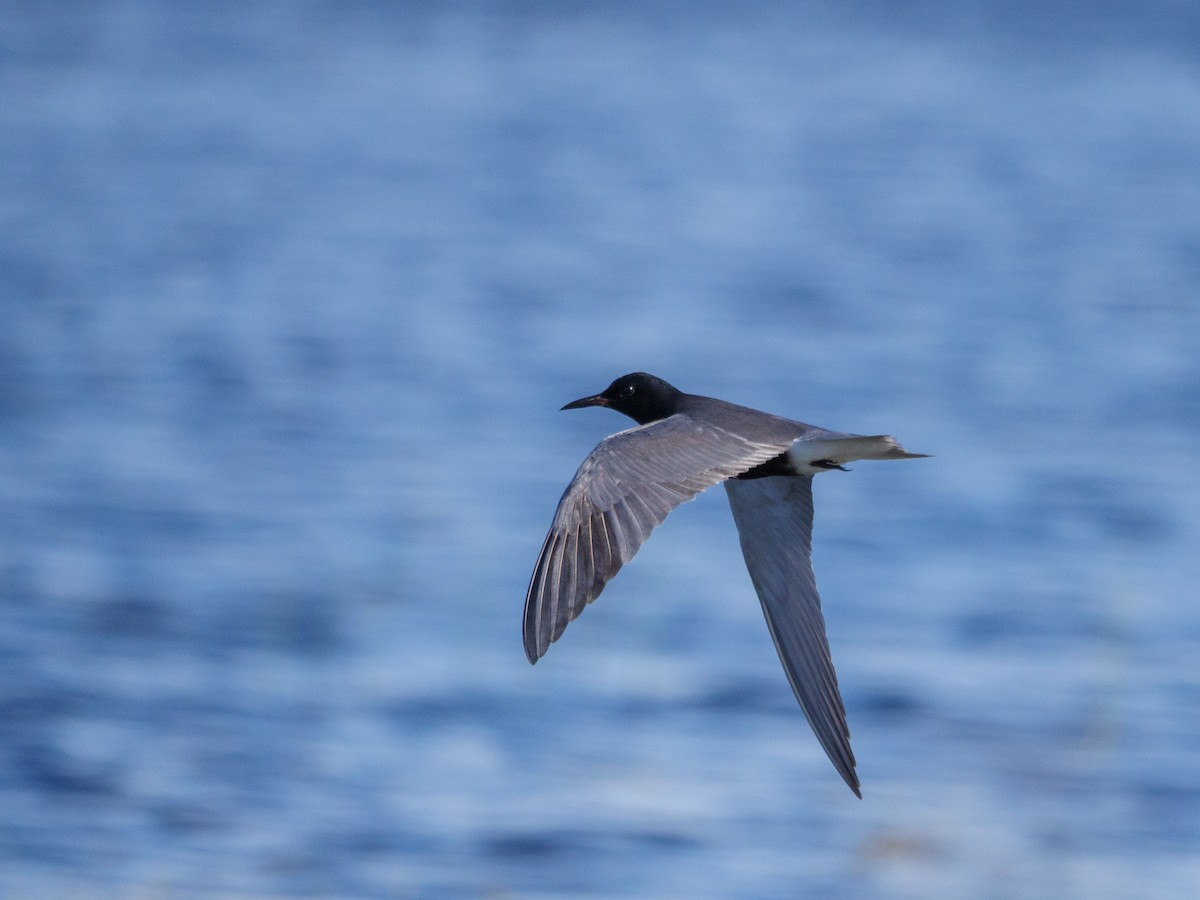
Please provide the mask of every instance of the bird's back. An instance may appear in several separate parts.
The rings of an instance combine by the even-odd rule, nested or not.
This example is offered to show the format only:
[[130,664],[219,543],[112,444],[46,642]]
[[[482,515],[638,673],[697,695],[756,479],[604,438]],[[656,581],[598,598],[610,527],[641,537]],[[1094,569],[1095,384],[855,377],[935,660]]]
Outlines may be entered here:
[[752,441],[766,443],[790,442],[803,439],[852,437],[846,433],[832,431],[718,399],[696,395],[685,395],[679,406],[679,413],[703,420]]

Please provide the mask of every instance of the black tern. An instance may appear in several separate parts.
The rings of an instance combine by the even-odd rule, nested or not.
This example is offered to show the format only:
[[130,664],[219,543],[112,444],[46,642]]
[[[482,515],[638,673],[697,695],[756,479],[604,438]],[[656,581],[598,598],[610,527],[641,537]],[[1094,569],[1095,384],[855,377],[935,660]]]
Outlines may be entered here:
[[725,485],[748,570],[789,682],[822,747],[853,792],[862,798],[844,708],[825,632],[825,624],[811,563],[812,477],[854,461],[922,458],[927,455],[908,452],[890,435],[868,436],[832,431],[711,398],[684,393],[661,379],[642,372],[619,377],[604,392],[567,403],[562,410],[602,405],[631,417],[638,425],[607,437],[587,456],[562,497],[534,569],[524,611],[524,646],[529,661],[534,664],[627,562],[674,508],[719,482]]

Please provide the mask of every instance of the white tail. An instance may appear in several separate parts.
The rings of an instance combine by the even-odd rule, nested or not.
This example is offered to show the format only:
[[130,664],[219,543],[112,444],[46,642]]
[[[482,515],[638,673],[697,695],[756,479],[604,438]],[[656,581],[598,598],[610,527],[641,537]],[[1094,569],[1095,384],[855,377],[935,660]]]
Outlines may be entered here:
[[[837,465],[858,460],[889,460],[923,458],[928,454],[912,453],[906,450],[891,435],[862,436],[846,435],[841,437],[800,440],[794,443],[787,453],[790,462],[801,474],[813,474],[829,468],[828,462]],[[820,466],[812,465],[818,462],[827,463]]]

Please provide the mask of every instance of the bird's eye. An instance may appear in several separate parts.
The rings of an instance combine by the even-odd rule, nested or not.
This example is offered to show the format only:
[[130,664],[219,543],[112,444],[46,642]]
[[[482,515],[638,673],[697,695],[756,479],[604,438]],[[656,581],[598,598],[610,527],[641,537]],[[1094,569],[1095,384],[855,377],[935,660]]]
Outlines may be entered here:
[[635,392],[635,386],[631,384],[623,387],[621,393],[621,397],[628,398],[633,396]]

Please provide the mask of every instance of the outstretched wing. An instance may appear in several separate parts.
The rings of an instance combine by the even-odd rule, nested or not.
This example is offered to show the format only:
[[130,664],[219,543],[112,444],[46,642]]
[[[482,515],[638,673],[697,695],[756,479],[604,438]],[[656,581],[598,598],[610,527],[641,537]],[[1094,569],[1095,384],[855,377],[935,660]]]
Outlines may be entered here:
[[629,559],[673,509],[707,488],[782,453],[791,441],[756,442],[684,415],[674,416],[615,434],[602,441],[584,461],[562,497],[535,567],[527,595],[524,617],[524,646],[530,662],[536,662]]
[[825,624],[811,562],[811,538],[813,519],[812,476],[776,476],[725,482],[746,563],[776,647],[795,694],[825,752],[854,793],[861,797],[843,704],[825,632]]

